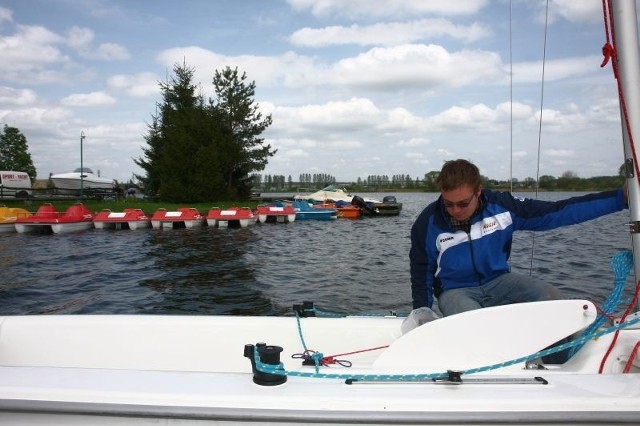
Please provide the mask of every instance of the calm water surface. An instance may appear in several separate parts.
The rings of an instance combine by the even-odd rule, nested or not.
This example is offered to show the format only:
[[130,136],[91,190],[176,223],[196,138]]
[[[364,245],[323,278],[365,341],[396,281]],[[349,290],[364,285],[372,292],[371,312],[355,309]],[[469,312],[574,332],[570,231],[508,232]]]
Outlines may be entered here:
[[[411,310],[411,299],[408,260],[410,227],[422,208],[438,196],[432,193],[393,194],[404,206],[401,216],[330,221],[298,221],[288,224],[259,224],[241,229],[210,228],[165,230],[95,230],[59,235],[0,234],[0,314],[212,314],[291,315],[291,305],[310,300],[323,310],[347,313],[384,313],[390,310],[406,313]],[[588,298],[599,304],[608,296],[613,282],[609,261],[617,251],[632,247],[628,230],[629,212],[625,211],[579,225],[541,233],[520,233],[513,242],[512,269],[535,274],[559,287],[568,298]],[[541,199],[557,199],[576,194],[540,194]],[[381,199],[381,194],[359,194],[376,196]],[[631,293],[628,289],[626,299],[627,304]],[[630,277],[627,287],[632,288]]]

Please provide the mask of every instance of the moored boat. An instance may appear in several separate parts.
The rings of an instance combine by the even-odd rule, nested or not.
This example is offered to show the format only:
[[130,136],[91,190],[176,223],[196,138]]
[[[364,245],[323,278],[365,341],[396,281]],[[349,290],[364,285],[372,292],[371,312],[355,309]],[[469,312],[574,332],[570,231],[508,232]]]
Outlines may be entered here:
[[16,232],[15,223],[18,219],[31,217],[32,213],[24,209],[20,208],[15,208],[3,206],[0,206],[0,233],[11,233]]
[[208,226],[226,227],[233,226],[246,227],[256,223],[257,217],[249,207],[231,207],[224,209],[217,207],[212,207],[208,212],[206,218]]
[[272,222],[285,223],[294,222],[296,218],[296,211],[291,205],[287,205],[284,203],[279,202],[270,204],[258,205],[254,213],[257,215],[259,222],[263,223]]
[[334,203],[331,202],[327,203],[317,203],[312,206],[315,208],[331,208],[337,210],[337,218],[341,218],[354,219],[361,217],[361,210],[360,208],[349,203],[342,201]]
[[15,228],[18,233],[37,232],[53,233],[55,234],[72,232],[86,230],[93,228],[93,212],[81,203],[77,203],[68,207],[65,212],[58,212],[52,204],[45,203],[38,209],[36,213],[26,218],[17,219],[15,223]]
[[[354,196],[349,193],[345,188],[341,188],[336,185],[330,185],[320,190],[309,194],[299,194],[294,196],[294,200],[305,200],[315,202],[321,202],[325,203],[343,201],[351,203]],[[382,201],[378,199],[369,197],[361,197],[366,203],[381,203]]]
[[168,211],[163,208],[159,208],[153,215],[151,219],[151,224],[154,229],[166,229],[189,228],[194,228],[203,226],[206,222],[205,216],[204,218],[197,209],[190,207],[181,207],[174,211]]
[[321,207],[315,207],[309,204],[309,202],[302,200],[293,200],[292,205],[296,212],[296,220],[331,220],[337,218],[337,211],[335,208]]
[[137,208],[125,208],[123,212],[113,212],[108,209],[104,209],[94,217],[93,222],[96,229],[128,229],[133,230],[147,228],[151,227],[151,219],[147,216],[145,212]]
[[399,215],[402,209],[402,203],[397,203],[395,196],[385,196],[382,202],[374,203],[366,202],[362,197],[355,196],[352,201],[352,205],[359,207],[362,215],[365,216],[395,216]]
[[89,168],[83,167],[82,169],[78,168],[71,172],[55,174],[50,176],[50,179],[53,183],[56,189],[61,190],[69,190],[76,191],[82,189],[114,189],[115,183],[113,179],[104,178],[96,174]]

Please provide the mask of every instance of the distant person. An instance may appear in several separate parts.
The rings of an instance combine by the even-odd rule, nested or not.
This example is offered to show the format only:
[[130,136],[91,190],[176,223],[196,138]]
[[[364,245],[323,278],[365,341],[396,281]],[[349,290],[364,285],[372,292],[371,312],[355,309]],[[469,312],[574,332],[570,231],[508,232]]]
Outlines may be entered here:
[[509,262],[513,233],[519,230],[542,231],[583,222],[627,208],[626,185],[621,189],[590,194],[553,202],[518,198],[507,192],[497,192],[482,188],[480,173],[477,167],[467,160],[458,159],[445,162],[437,180],[441,196],[424,209],[415,221],[411,230],[410,266],[413,308],[432,307],[436,297],[440,311],[446,316],[480,308],[517,303],[561,299],[562,295],[553,285],[529,276],[511,272]]
[[134,187],[129,187],[127,190],[127,198],[135,198],[136,191]]

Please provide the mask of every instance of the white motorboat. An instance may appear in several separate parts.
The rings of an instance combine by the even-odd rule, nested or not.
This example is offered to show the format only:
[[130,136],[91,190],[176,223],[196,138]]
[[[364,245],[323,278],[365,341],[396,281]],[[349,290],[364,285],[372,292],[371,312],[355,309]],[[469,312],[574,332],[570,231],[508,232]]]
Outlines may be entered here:
[[[355,196],[351,194],[345,188],[341,188],[335,185],[330,185],[320,190],[309,194],[299,194],[294,196],[294,199],[299,200],[312,200],[318,202],[335,202],[342,201],[350,204]],[[377,204],[382,203],[382,201],[371,197],[361,197],[365,203],[370,203]]]
[[63,190],[80,190],[81,188],[86,189],[113,189],[115,185],[114,179],[103,178],[93,172],[92,169],[84,167],[83,169],[78,168],[71,172],[51,175],[50,178],[56,189]]
[[[123,424],[263,425],[286,424],[350,425],[555,424],[586,425],[637,424],[640,419],[640,320],[634,300],[624,315],[612,320],[614,296],[598,310],[589,300],[564,300],[497,306],[436,319],[414,328],[415,316],[318,317],[320,312],[309,303],[293,307],[294,315],[286,317],[118,315],[33,315],[0,317],[0,424],[20,425]],[[623,139],[627,164],[635,164],[631,130],[640,128],[640,61],[635,0],[614,0],[617,66],[624,99]],[[638,225],[640,187],[635,166],[627,170],[634,253],[640,251]],[[640,271],[640,264],[629,250],[614,257],[614,283],[623,285],[630,270]],[[563,363],[544,362],[550,354],[567,350],[574,353]],[[611,295],[622,295],[616,287]]]

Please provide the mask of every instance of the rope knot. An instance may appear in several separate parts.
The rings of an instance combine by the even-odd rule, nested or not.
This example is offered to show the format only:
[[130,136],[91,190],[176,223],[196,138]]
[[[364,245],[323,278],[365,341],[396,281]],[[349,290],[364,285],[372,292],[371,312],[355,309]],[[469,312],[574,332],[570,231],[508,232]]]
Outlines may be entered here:
[[601,67],[602,67],[606,66],[611,59],[611,58],[615,56],[616,54],[615,48],[608,42],[602,47],[602,51],[604,58],[602,64],[601,62]]

